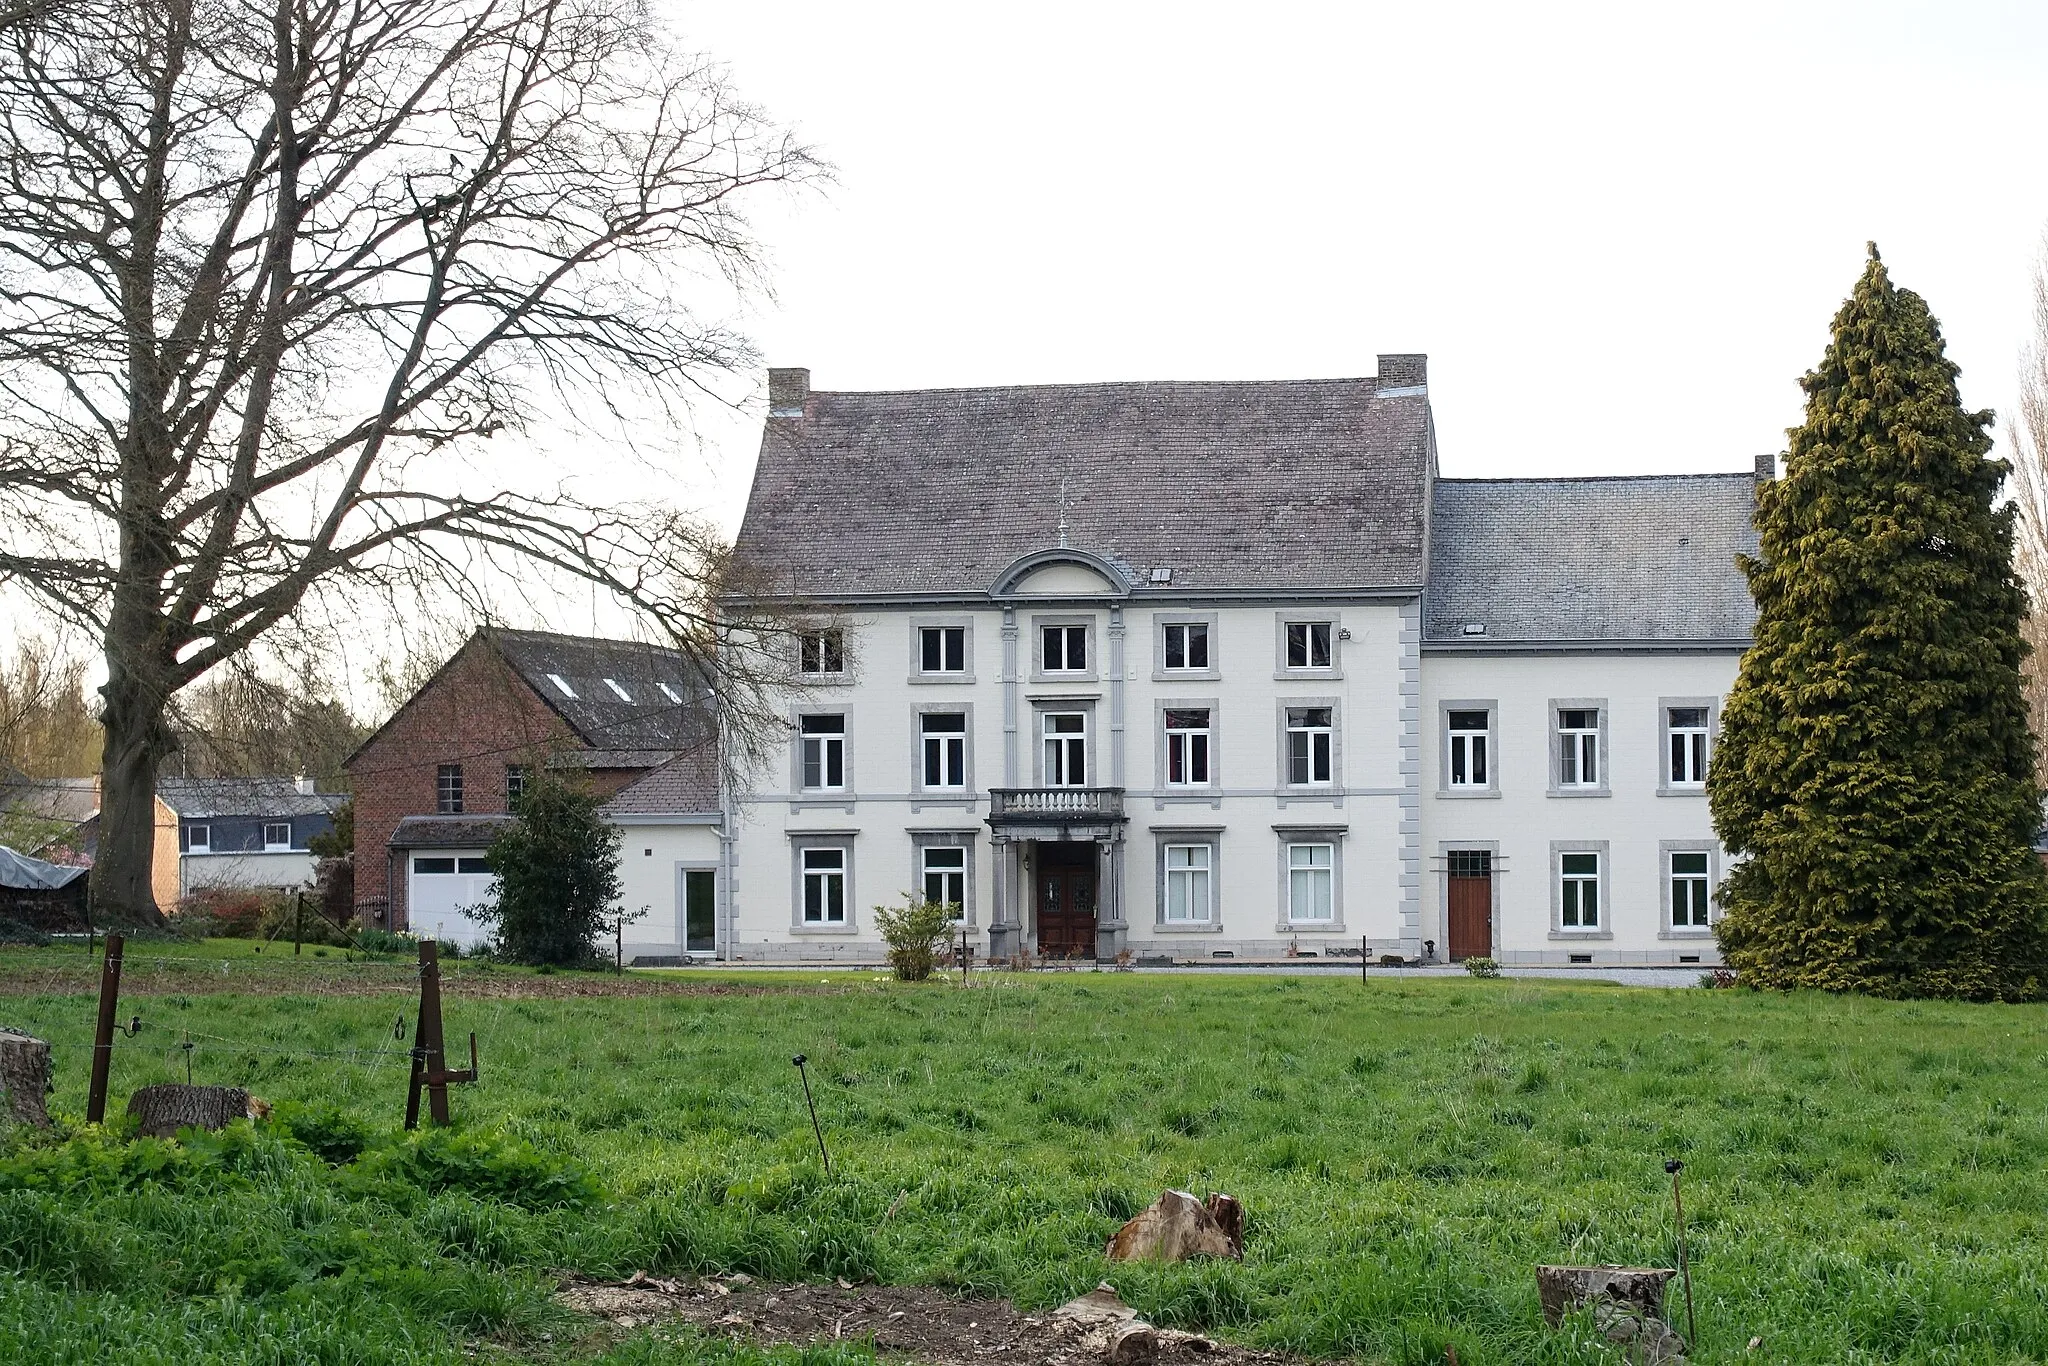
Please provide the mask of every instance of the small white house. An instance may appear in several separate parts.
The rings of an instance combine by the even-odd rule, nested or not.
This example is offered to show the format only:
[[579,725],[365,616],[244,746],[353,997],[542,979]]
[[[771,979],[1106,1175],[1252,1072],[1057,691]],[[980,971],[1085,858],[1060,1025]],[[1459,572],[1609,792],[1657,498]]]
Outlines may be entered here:
[[179,895],[185,896],[207,889],[232,888],[286,890],[312,887],[316,862],[308,841],[333,829],[333,812],[348,799],[345,795],[318,793],[311,778],[262,777],[258,778],[159,779],[156,794],[177,817],[179,838]]

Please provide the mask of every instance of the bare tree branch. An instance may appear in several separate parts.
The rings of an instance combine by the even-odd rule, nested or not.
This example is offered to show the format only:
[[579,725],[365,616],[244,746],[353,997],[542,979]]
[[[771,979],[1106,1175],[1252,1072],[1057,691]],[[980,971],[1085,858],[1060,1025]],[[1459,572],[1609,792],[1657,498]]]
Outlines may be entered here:
[[726,570],[718,539],[672,510],[597,505],[557,492],[478,487],[467,460],[488,437],[528,432],[557,406],[639,420],[672,421],[714,377],[752,362],[751,348],[713,314],[760,280],[761,253],[742,208],[766,188],[817,180],[824,168],[809,151],[733,95],[718,67],[678,50],[633,0],[0,0],[0,582],[19,582],[57,614],[94,627],[105,645],[106,825],[94,893],[109,914],[147,916],[149,781],[174,741],[166,711],[177,692],[259,643],[327,584],[444,589],[475,563],[571,575],[617,596],[716,674],[729,656],[705,594]]

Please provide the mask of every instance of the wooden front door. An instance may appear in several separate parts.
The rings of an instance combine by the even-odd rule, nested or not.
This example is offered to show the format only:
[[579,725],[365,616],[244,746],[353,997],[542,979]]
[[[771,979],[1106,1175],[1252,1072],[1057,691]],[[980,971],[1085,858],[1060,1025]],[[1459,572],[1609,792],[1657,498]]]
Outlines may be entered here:
[[1095,958],[1096,952],[1097,873],[1094,843],[1040,843],[1037,864],[1037,906],[1039,954],[1051,958]]
[[1491,957],[1493,952],[1491,915],[1493,902],[1491,852],[1482,850],[1456,850],[1448,852],[1448,956],[1454,961],[1472,957]]

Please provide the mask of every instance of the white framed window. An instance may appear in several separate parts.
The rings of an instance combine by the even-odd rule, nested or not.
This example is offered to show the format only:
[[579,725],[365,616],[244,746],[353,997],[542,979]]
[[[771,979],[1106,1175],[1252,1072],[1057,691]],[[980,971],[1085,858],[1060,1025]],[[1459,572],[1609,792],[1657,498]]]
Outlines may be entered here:
[[464,810],[464,778],[462,764],[444,764],[437,767],[436,800],[438,814],[462,814]]
[[1309,923],[1330,922],[1334,917],[1334,847],[1331,843],[1313,842],[1295,842],[1287,845],[1288,891],[1287,909],[1289,923]]
[[845,673],[845,655],[843,633],[839,628],[823,628],[798,633],[799,671],[803,676],[821,678],[842,677]]
[[1043,758],[1043,781],[1046,786],[1087,786],[1087,714],[1083,712],[1061,712],[1047,711],[1042,714]]
[[803,790],[822,791],[840,791],[846,788],[845,753],[845,716],[840,714],[817,714],[800,717],[800,786]]
[[1211,758],[1212,744],[1211,713],[1208,708],[1167,708],[1164,713],[1166,759],[1165,782],[1170,787],[1208,787],[1211,783]]
[[1595,930],[1601,927],[1600,888],[1600,853],[1592,851],[1559,853],[1559,918],[1561,927],[1568,930]]
[[1332,782],[1333,708],[1325,706],[1287,708],[1285,715],[1287,782],[1293,786],[1329,786]]
[[615,679],[607,677],[601,680],[619,700],[631,703],[632,697],[626,688]]
[[550,672],[547,676],[563,697],[572,700],[577,700],[578,696],[569,683],[561,675]]
[[1705,706],[1673,706],[1666,708],[1668,775],[1669,786],[1676,788],[1703,788],[1706,781],[1709,752],[1709,708]]
[[922,784],[925,789],[963,789],[967,784],[966,767],[967,719],[964,712],[926,712],[920,714]]
[[968,851],[965,847],[930,845],[921,849],[921,869],[924,901],[951,907],[956,920],[963,918],[966,900],[967,861]]
[[192,824],[187,826],[187,852],[200,853],[210,852],[210,827],[205,824]]
[[1284,624],[1285,648],[1285,667],[1289,669],[1329,669],[1333,665],[1332,642],[1332,623],[1328,621],[1289,621]]
[[667,701],[678,706],[682,704],[683,698],[666,682],[657,682],[657,687]]
[[1704,850],[1694,851],[1670,851],[1667,855],[1672,928],[1679,930],[1704,929],[1710,925],[1710,854]]
[[263,826],[263,843],[266,851],[290,850],[292,842],[292,828],[289,822],[266,822]]
[[1164,669],[1169,672],[1207,672],[1211,669],[1209,625],[1205,622],[1169,622],[1164,627]]
[[1446,714],[1448,746],[1446,785],[1453,789],[1467,790],[1484,789],[1491,787],[1489,743],[1490,713],[1485,709],[1450,710]]
[[1213,845],[1205,844],[1168,844],[1163,849],[1165,883],[1164,920],[1175,924],[1204,924],[1210,922],[1212,911]]
[[1084,625],[1050,625],[1041,627],[1042,655],[1042,669],[1044,673],[1085,673],[1088,669],[1088,627]]
[[1597,788],[1600,784],[1600,709],[1596,707],[1566,707],[1557,710],[1558,784],[1560,788]]
[[838,848],[809,848],[801,851],[802,887],[802,922],[807,925],[845,925],[847,918],[846,871],[846,851]]
[[967,627],[942,625],[919,627],[919,671],[928,675],[951,674],[965,674],[967,667]]

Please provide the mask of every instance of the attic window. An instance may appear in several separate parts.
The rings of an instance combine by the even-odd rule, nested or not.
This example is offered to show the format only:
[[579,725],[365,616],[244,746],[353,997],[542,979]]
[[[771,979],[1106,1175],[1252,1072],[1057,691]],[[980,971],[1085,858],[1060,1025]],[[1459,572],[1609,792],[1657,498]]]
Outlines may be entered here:
[[665,682],[658,682],[657,687],[664,697],[671,703],[681,705],[683,699]]
[[577,699],[577,694],[560,674],[549,673],[547,677],[564,697],[573,700]]
[[1485,634],[1486,628],[1483,623],[1470,622],[1463,624],[1462,631],[1465,636],[1479,636]]
[[629,693],[614,679],[608,677],[603,680],[606,685],[619,699],[630,703],[632,699]]

